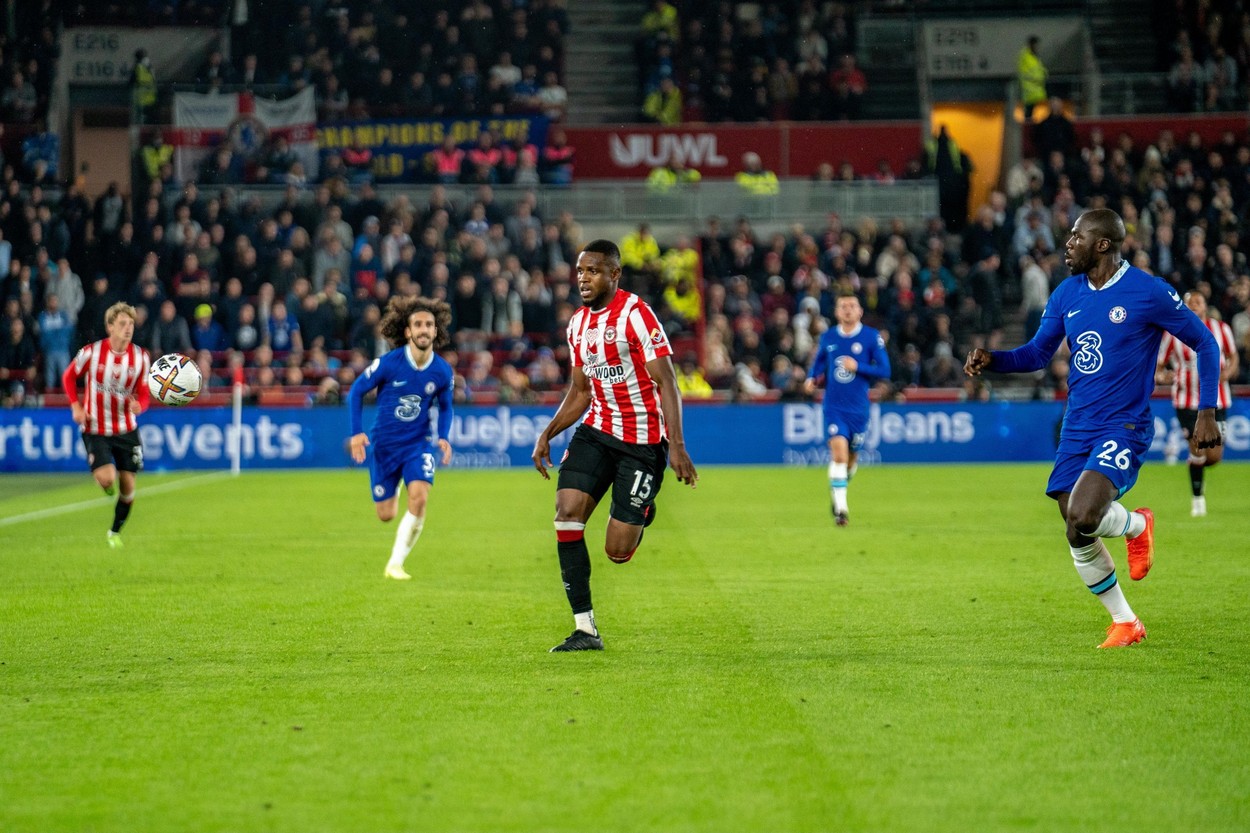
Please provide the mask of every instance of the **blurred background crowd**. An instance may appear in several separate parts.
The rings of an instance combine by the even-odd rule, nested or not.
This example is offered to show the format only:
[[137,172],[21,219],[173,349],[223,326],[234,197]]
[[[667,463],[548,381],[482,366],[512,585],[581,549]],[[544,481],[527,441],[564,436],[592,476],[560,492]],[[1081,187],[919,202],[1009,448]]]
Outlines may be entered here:
[[[568,112],[564,51],[574,33],[563,0],[331,0],[254,3],[249,17],[224,0],[63,2],[35,0],[13,4],[0,44],[3,124],[24,127],[21,144],[5,143],[0,186],[0,397],[6,407],[37,401],[52,390],[78,346],[103,336],[103,310],[122,299],[140,311],[135,341],[152,352],[195,355],[212,390],[242,374],[251,401],[339,401],[355,377],[387,347],[377,327],[388,298],[416,294],[445,299],[453,310],[452,362],[460,401],[538,402],[558,397],[569,372],[563,328],[579,302],[573,275],[577,251],[589,237],[572,208],[542,211],[532,191],[496,195],[498,185],[559,186],[575,182],[575,154],[559,126]],[[1200,291],[1235,333],[1242,356],[1240,384],[1250,382],[1250,135],[1229,130],[1216,142],[1163,130],[1149,143],[1094,128],[1081,141],[1060,100],[1025,131],[1023,154],[981,204],[951,203],[921,225],[829,213],[822,225],[759,230],[750,216],[706,217],[699,226],[658,236],[643,222],[621,238],[625,287],[652,302],[674,341],[682,392],[691,398],[802,399],[801,383],[839,292],[859,295],[867,323],[885,333],[894,371],[878,395],[905,399],[935,388],[978,399],[994,395],[986,382],[964,379],[961,359],[972,346],[1012,346],[1035,331],[1049,292],[1068,275],[1062,249],[1079,212],[1104,205],[1121,213],[1129,230],[1123,257],[1185,291]],[[234,36],[185,82],[199,90],[275,85],[287,92],[313,87],[320,120],[541,113],[555,123],[542,147],[485,133],[469,148],[449,144],[429,154],[423,175],[401,191],[376,188],[360,147],[329,155],[317,182],[301,176],[289,148],[275,140],[259,165],[245,170],[219,154],[185,182],[177,178],[158,129],[142,132],[135,192],[86,193],[80,181],[58,169],[59,141],[44,122],[62,34],[69,24],[230,26]],[[640,3],[634,46],[638,118],[653,122],[857,119],[870,109],[871,80],[857,64],[853,2]],[[1157,61],[1175,112],[1229,111],[1244,107],[1250,56],[1250,14],[1233,2],[1176,3],[1176,27],[1159,36]],[[811,179],[890,181],[942,174],[955,144],[918,146],[906,171],[824,166]],[[1063,354],[1029,382],[1031,397],[1063,395],[1067,364]],[[776,177],[744,158],[738,184],[754,193],[778,194]],[[268,201],[240,187],[256,183],[282,190]]]

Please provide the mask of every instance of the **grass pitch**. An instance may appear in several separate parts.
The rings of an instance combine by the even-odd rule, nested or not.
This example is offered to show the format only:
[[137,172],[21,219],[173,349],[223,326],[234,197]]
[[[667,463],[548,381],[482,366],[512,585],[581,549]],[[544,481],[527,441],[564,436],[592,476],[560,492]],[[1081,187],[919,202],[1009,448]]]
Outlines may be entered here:
[[0,831],[1230,831],[1250,829],[1250,639],[1246,612],[1249,466],[1224,464],[1208,476],[1210,517],[1191,521],[1184,467],[1147,466],[1127,505],[1152,505],[1158,518],[1156,568],[1144,583],[1128,582],[1121,541],[1109,542],[1130,600],[1150,631],[1144,645],[1098,652],[1107,617],[1073,571],[1043,466],[864,467],[851,486],[852,526],[833,528],[822,469],[707,468],[696,491],[666,479],[658,518],[633,563],[616,567],[602,555],[603,506],[589,527],[597,618],[608,649],[601,654],[547,654],[573,628],[560,582],[551,522],[554,488],[531,471],[440,473],[407,584],[381,578],[395,527],[375,521],[363,471],[246,473],[241,477],[144,474],[122,552],[104,547],[112,507],[87,478],[0,476]]

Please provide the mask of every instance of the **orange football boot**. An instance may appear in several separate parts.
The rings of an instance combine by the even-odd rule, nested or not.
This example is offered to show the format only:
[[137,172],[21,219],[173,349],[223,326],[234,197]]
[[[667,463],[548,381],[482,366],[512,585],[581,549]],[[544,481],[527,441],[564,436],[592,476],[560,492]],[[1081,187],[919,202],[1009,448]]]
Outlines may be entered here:
[[1136,581],[1145,578],[1153,565],[1154,555],[1154,514],[1149,508],[1142,507],[1134,510],[1144,516],[1146,525],[1142,533],[1136,537],[1127,540],[1127,553],[1131,579]]
[[1107,629],[1107,639],[1098,646],[1101,648],[1126,647],[1142,641],[1146,636],[1146,631],[1139,619],[1135,619],[1131,622],[1125,623],[1112,623]]

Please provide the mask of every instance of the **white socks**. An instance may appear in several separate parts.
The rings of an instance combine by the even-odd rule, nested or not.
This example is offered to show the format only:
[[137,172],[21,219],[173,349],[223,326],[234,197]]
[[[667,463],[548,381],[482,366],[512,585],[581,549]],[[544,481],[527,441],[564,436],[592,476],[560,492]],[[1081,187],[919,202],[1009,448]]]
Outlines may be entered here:
[[1102,518],[1098,526],[1090,535],[1097,538],[1114,537],[1134,538],[1141,534],[1145,529],[1146,524],[1145,517],[1136,512],[1130,512],[1117,502],[1113,501]]
[[594,635],[598,635],[597,629],[594,618],[593,610],[574,614],[576,629]]
[[416,543],[422,531],[424,522],[424,516],[418,517],[406,511],[399,522],[388,566],[397,567],[403,567],[406,558]]
[[1115,568],[1113,560],[1101,539],[1096,539],[1093,543],[1079,548],[1070,547],[1075,567],[1081,578],[1102,603],[1115,622],[1133,622],[1136,617],[1126,600],[1116,578]]
[[848,513],[847,498],[848,466],[844,463],[830,462],[828,469],[828,473],[830,489],[835,512]]

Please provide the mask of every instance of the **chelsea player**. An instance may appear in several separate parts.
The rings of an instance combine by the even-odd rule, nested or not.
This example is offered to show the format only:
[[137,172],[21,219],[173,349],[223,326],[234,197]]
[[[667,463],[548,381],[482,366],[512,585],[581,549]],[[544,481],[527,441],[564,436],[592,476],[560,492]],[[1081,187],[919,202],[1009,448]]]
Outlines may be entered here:
[[835,310],[836,325],[822,334],[803,390],[810,394],[815,391],[818,378],[825,376],[825,390],[823,404],[830,456],[828,472],[832,509],[837,526],[846,526],[849,522],[847,487],[868,427],[870,404],[868,394],[871,384],[890,375],[890,363],[883,339],[878,331],[862,324],[863,308],[855,294],[844,294],[837,299]]
[[352,385],[348,399],[351,422],[350,450],[353,461],[363,463],[370,440],[362,425],[362,400],[368,391],[377,389],[377,415],[372,434],[371,487],[378,518],[385,523],[395,518],[398,507],[398,488],[401,478],[408,486],[407,510],[399,523],[385,577],[397,580],[410,580],[403,563],[423,530],[427,501],[436,470],[436,448],[444,466],[450,464],[452,449],[448,439],[452,418],[453,368],[433,351],[449,342],[450,308],[444,302],[418,297],[391,299],[380,326],[383,336],[397,348],[376,359]]
[[1147,632],[1126,601],[1117,580],[1114,562],[1102,538],[1126,537],[1131,579],[1144,579],[1154,560],[1154,514],[1146,507],[1130,512],[1117,501],[1135,484],[1143,456],[1153,439],[1153,421],[1149,408],[1156,358],[1165,330],[1197,352],[1200,399],[1193,440],[1198,448],[1212,448],[1222,443],[1215,416],[1220,366],[1219,348],[1212,334],[1167,283],[1122,261],[1120,252],[1126,233],[1121,217],[1107,208],[1083,212],[1074,225],[1066,247],[1066,261],[1073,275],[1059,286],[1048,300],[1039,330],[1030,342],[1012,351],[973,350],[966,359],[965,372],[974,376],[987,369],[1002,372],[1029,372],[1043,368],[1065,338],[1071,350],[1068,402],[1055,463],[1047,488],[1065,520],[1068,543],[1079,576],[1109,611],[1113,621],[1100,648],[1124,647],[1144,640]]

